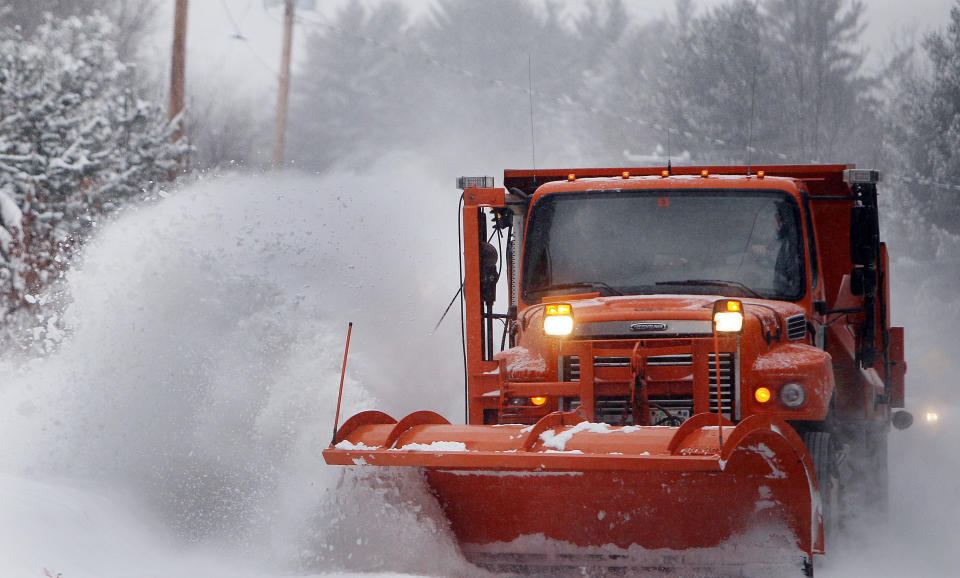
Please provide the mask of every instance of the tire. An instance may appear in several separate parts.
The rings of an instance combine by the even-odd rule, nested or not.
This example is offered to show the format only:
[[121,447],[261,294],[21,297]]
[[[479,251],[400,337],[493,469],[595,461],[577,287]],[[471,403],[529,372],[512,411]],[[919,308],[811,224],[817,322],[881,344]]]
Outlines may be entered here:
[[882,522],[886,517],[888,496],[887,441],[888,430],[885,424],[855,422],[845,424],[837,431],[834,437],[835,448],[839,448],[840,460],[835,459],[837,477],[843,499],[841,520],[856,520],[858,525],[867,527]]
[[840,497],[840,485],[837,479],[835,447],[835,441],[829,432],[817,431],[808,431],[803,434],[803,440],[813,461],[820,496],[821,508],[823,519],[825,550],[829,551],[829,546],[834,541],[839,528],[839,521],[841,504]]

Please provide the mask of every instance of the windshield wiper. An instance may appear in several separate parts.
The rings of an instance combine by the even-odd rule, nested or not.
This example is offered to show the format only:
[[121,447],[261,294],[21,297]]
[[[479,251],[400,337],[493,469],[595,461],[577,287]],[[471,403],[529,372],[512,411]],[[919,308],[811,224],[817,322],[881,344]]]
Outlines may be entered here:
[[747,286],[739,282],[723,280],[708,280],[692,279],[690,280],[664,281],[655,282],[655,285],[699,286],[711,286],[730,287],[739,289],[744,292],[749,296],[759,298],[764,298],[763,296]]
[[614,295],[623,295],[623,293],[605,283],[597,281],[586,281],[584,282],[577,282],[551,285],[543,290],[546,291],[550,291],[558,289],[589,288],[594,288],[603,289]]

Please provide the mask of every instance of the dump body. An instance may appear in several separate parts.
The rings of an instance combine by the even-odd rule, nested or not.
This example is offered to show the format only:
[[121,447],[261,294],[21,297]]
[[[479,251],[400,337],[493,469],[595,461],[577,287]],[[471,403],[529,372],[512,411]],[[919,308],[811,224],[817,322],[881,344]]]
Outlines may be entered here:
[[[418,412],[398,421],[378,412],[361,413],[344,424],[324,456],[329,464],[421,467],[467,556],[486,564],[506,554],[521,564],[582,563],[643,566],[659,554],[724,548],[759,526],[783,528],[787,537],[778,542],[787,561],[799,556],[810,573],[813,554],[824,551],[823,513],[818,473],[833,493],[832,449],[864,432],[874,445],[888,430],[890,407],[903,406],[903,331],[889,326],[886,252],[876,233],[876,175],[833,166],[675,168],[672,174],[650,168],[505,172],[505,188],[465,188],[463,201],[464,286],[467,369],[467,425],[453,425],[431,412]],[[488,219],[508,247],[503,256],[489,243]],[[494,311],[503,284],[508,291],[504,314]],[[773,556],[768,550],[733,546],[734,552]],[[508,329],[495,340],[494,324],[502,319]],[[497,286],[501,268],[508,278]]]

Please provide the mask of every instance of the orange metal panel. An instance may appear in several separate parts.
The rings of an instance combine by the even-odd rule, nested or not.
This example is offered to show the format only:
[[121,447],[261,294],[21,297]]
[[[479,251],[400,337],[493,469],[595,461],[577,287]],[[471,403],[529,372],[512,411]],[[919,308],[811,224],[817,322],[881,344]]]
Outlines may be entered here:
[[[767,416],[753,416],[735,427],[724,421],[724,446],[718,446],[717,414],[698,414],[680,427],[616,427],[586,422],[574,413],[548,415],[534,426],[463,426],[429,423],[413,425],[394,438],[395,427],[382,424],[357,427],[338,448],[324,450],[327,463],[425,467],[429,482],[465,551],[536,534],[568,545],[661,548],[714,547],[756,523],[776,521],[787,524],[802,552],[822,551],[822,532],[812,463],[801,440],[786,423]],[[435,418],[423,415],[400,422],[416,423]]]

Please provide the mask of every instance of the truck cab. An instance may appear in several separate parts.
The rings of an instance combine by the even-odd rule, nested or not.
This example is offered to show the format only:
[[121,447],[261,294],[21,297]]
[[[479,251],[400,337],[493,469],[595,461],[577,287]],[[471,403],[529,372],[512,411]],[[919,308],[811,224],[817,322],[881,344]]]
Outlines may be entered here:
[[[697,413],[719,413],[734,424],[756,413],[771,414],[794,425],[799,432],[825,430],[836,417],[889,423],[889,408],[902,402],[902,330],[889,327],[885,250],[876,233],[876,173],[842,165],[777,167],[717,167],[664,170],[649,168],[505,172],[505,189],[465,188],[464,220],[467,229],[476,218],[477,249],[464,248],[468,271],[474,253],[478,270],[493,271],[482,209],[486,205],[495,233],[507,232],[509,307],[506,314],[493,313],[494,285],[490,279],[471,296],[472,283],[466,282],[470,423],[534,423],[554,411],[576,411],[588,420],[616,425],[679,425]],[[501,352],[493,352],[492,320],[505,321]],[[733,329],[716,324],[717,312],[740,318]]]

